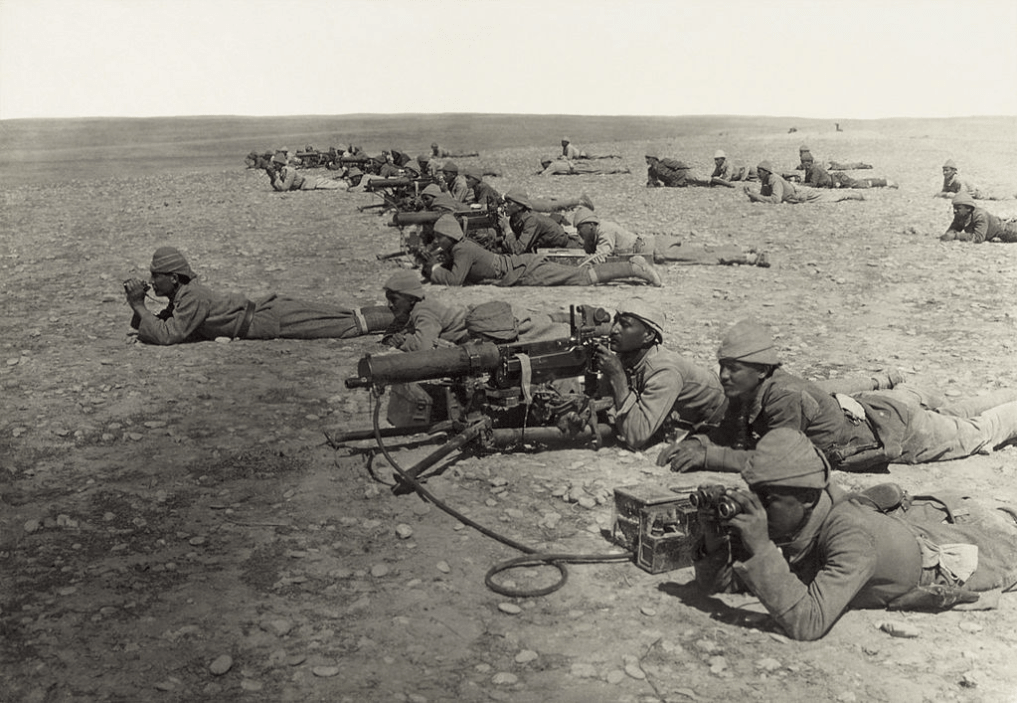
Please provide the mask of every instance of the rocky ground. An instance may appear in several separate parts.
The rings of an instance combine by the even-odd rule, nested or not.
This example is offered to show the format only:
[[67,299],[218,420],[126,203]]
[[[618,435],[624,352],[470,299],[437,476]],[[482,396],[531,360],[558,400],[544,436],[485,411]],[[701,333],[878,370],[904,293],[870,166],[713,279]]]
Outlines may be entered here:
[[[818,643],[795,643],[779,633],[750,596],[698,596],[688,569],[652,575],[628,562],[572,566],[565,587],[543,598],[509,598],[484,587],[488,568],[518,553],[479,534],[415,496],[394,496],[383,482],[390,473],[368,443],[336,451],[323,433],[369,426],[369,395],[343,386],[364,353],[381,351],[375,336],[352,340],[211,342],[156,349],[133,341],[120,281],[145,272],[155,246],[178,245],[208,285],[258,295],[272,291],[353,305],[381,302],[380,281],[401,264],[377,261],[374,254],[398,249],[398,232],[358,209],[373,197],[335,192],[273,193],[263,175],[226,163],[220,171],[175,175],[122,174],[111,179],[59,178],[2,191],[0,281],[5,312],[0,324],[0,616],[3,701],[682,701],[686,700],[1017,701],[1017,598],[1003,597],[999,610],[931,615],[851,611]],[[433,290],[432,296],[469,303],[500,298],[547,312],[578,302],[609,307],[637,292],[669,310],[667,345],[708,366],[725,327],[748,316],[772,326],[788,370],[818,379],[897,366],[913,381],[959,397],[1017,385],[1017,245],[939,243],[950,218],[949,204],[932,196],[945,158],[963,159],[965,173],[1010,199],[986,204],[997,215],[1017,216],[1012,167],[1017,157],[1012,121],[932,137],[919,122],[889,132],[693,134],[656,146],[705,170],[715,147],[753,163],[765,157],[790,168],[803,140],[818,158],[863,159],[901,184],[899,190],[868,190],[865,202],[771,207],[750,204],[738,189],[644,189],[641,141],[583,145],[591,150],[621,154],[632,175],[541,179],[531,175],[545,149],[529,147],[485,153],[483,164],[502,171],[494,187],[522,186],[539,195],[590,194],[600,214],[641,231],[672,232],[701,241],[767,249],[773,267],[662,267],[663,287]],[[428,488],[469,517],[541,551],[607,553],[615,487],[636,484],[665,488],[732,479],[731,475],[671,475],[646,455],[609,447],[456,456]],[[892,466],[890,475],[835,475],[848,488],[894,480],[913,492],[947,488],[967,492],[978,509],[1017,504],[1017,448],[990,455],[919,467]],[[522,569],[505,577],[521,588],[554,580],[544,569]],[[418,443],[396,452],[409,463],[434,447]]]

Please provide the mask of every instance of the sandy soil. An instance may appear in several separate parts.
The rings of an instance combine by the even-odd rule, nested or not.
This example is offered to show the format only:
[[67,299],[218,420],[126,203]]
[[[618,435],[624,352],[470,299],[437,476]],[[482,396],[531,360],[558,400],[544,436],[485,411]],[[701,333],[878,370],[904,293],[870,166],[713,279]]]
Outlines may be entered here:
[[[369,395],[343,387],[362,354],[381,350],[377,339],[213,342],[155,349],[132,341],[120,281],[145,272],[155,246],[179,245],[208,285],[256,295],[276,291],[316,300],[358,304],[381,301],[380,281],[400,264],[374,258],[398,247],[398,234],[379,217],[356,211],[373,196],[337,192],[273,193],[262,173],[243,170],[240,154],[218,172],[65,179],[7,188],[2,194],[0,408],[0,661],[3,701],[682,701],[686,700],[1017,701],[1017,598],[1005,596],[998,611],[930,615],[851,611],[822,641],[796,644],[779,633],[750,596],[701,597],[691,586],[689,569],[652,576],[630,563],[573,566],[566,586],[545,598],[513,599],[491,592],[482,579],[493,563],[517,555],[413,496],[395,496],[368,471],[388,476],[369,443],[335,452],[323,432],[369,426]],[[433,296],[469,303],[503,297],[547,312],[575,302],[610,306],[638,291],[670,310],[666,344],[711,367],[722,330],[745,316],[772,324],[788,369],[819,379],[896,365],[913,381],[959,397],[1017,385],[1017,245],[940,243],[951,213],[947,202],[932,197],[945,158],[963,160],[965,173],[1010,199],[987,204],[998,215],[1017,216],[1014,133],[995,124],[953,135],[910,131],[690,134],[663,146],[705,171],[716,146],[753,163],[765,157],[790,168],[803,140],[819,159],[862,159],[902,184],[899,190],[868,190],[865,202],[775,207],[753,205],[736,189],[645,190],[640,142],[588,143],[589,150],[622,154],[633,175],[545,179],[530,176],[545,149],[530,147],[486,152],[482,163],[506,173],[494,187],[523,186],[540,195],[591,194],[601,215],[639,230],[678,233],[695,240],[766,248],[774,267],[662,267],[664,287],[433,290]],[[671,488],[731,476],[675,476],[654,465],[653,457],[611,447],[457,457],[429,487],[475,520],[544,551],[608,552],[613,488],[635,483]],[[894,466],[888,475],[835,475],[848,488],[892,479],[913,492],[949,488],[968,492],[979,507],[1017,504],[1017,448],[990,455],[919,467]],[[526,569],[509,576],[520,587],[550,580],[544,570]],[[895,639],[878,627],[888,621],[907,624],[917,637]],[[564,488],[593,497],[588,508],[560,497]],[[412,445],[397,454],[409,462],[434,447]]]

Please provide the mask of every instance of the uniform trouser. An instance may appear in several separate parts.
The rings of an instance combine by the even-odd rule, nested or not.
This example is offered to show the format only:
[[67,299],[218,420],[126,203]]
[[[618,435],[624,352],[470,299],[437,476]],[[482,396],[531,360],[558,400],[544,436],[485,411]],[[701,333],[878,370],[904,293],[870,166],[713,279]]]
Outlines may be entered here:
[[594,285],[594,279],[590,276],[590,268],[569,266],[543,260],[539,260],[529,265],[523,273],[513,284],[519,286],[587,286]]
[[678,263],[688,265],[722,265],[750,263],[750,259],[740,248],[732,246],[715,246],[686,244],[680,239],[663,235],[640,236],[634,252],[647,255],[652,254],[654,263]]
[[967,457],[983,451],[991,451],[994,447],[1017,438],[1017,391],[1003,390],[951,404],[945,403],[943,399],[902,385],[894,390],[877,392],[905,402],[912,410],[902,447],[902,456],[893,461],[911,464],[950,460]]
[[606,283],[623,278],[639,278],[644,280],[633,263],[627,262],[617,262],[598,264],[591,266],[573,267],[543,260],[539,260],[527,266],[525,272],[511,285],[528,286],[588,286]]
[[1001,222],[1001,231],[996,235],[1002,242],[1009,243],[1017,243],[1017,219],[1012,219]]
[[393,315],[386,306],[378,306],[362,308],[346,308],[326,305],[285,297],[276,297],[266,306],[279,320],[279,337],[293,339],[350,338],[374,332],[382,332],[393,322]]
[[884,178],[873,178],[855,179],[842,173],[836,173],[831,176],[837,187],[841,188],[860,189],[865,189],[877,187],[887,187],[888,181]]
[[321,177],[315,177],[311,178],[306,178],[300,189],[303,190],[313,190],[318,189],[333,190],[345,188],[347,184],[344,181],[329,179]]

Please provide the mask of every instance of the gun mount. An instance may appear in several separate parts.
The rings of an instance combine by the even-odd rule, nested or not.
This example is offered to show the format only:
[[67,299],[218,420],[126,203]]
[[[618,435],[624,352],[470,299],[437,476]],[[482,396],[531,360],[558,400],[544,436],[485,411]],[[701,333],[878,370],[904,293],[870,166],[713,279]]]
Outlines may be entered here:
[[[611,398],[598,398],[599,375],[596,366],[596,346],[606,342],[611,316],[605,309],[574,305],[570,309],[570,336],[546,341],[500,345],[487,342],[466,344],[458,347],[397,354],[363,356],[358,365],[358,375],[344,381],[347,389],[368,388],[380,397],[387,385],[392,387],[387,416],[393,428],[351,431],[341,432],[330,438],[334,446],[347,442],[375,438],[381,447],[381,438],[419,434],[455,433],[442,447],[405,472],[414,477],[454,451],[470,448],[480,451],[529,444],[591,443],[598,448],[613,432],[601,416],[613,404]],[[406,484],[397,482],[395,492],[407,492]]]

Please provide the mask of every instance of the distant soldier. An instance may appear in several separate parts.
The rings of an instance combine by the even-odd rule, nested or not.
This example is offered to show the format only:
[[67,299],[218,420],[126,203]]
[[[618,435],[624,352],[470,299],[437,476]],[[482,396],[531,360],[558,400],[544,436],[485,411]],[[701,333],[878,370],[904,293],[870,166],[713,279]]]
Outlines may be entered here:
[[448,192],[453,199],[462,203],[467,203],[472,202],[473,192],[469,187],[465,177],[460,174],[457,164],[451,161],[446,161],[441,170],[443,181]]
[[278,153],[272,157],[271,167],[265,169],[270,179],[273,189],[280,192],[306,190],[336,190],[344,188],[345,184],[341,181],[323,177],[305,177],[293,166],[288,164],[284,155]]
[[765,253],[752,251],[745,253],[739,247],[727,246],[708,246],[686,243],[672,235],[636,235],[615,223],[602,219],[590,210],[580,207],[573,213],[573,224],[579,233],[585,252],[590,255],[588,262],[597,263],[604,261],[610,256],[633,254],[641,254],[652,258],[654,263],[677,263],[689,265],[733,265],[737,264],[769,267],[770,263]]
[[764,160],[758,164],[757,169],[760,181],[760,189],[757,193],[746,184],[743,189],[745,193],[752,202],[771,204],[787,203],[791,204],[825,202],[837,202],[845,200],[864,200],[864,195],[850,190],[828,191],[805,188],[798,189],[779,175],[773,172],[773,167],[770,162]]
[[948,230],[939,238],[943,241],[957,241],[970,242],[978,244],[996,239],[1005,243],[1017,243],[1017,218],[1002,220],[977,206],[971,195],[963,191],[956,194],[953,199],[954,218]]
[[707,185],[708,182],[690,175],[690,167],[682,161],[666,157],[662,159],[655,153],[649,153],[644,156],[647,167],[647,187],[687,187],[691,185]]
[[424,269],[424,275],[433,283],[451,286],[474,284],[491,284],[502,287],[515,286],[589,286],[630,279],[635,279],[658,287],[662,285],[659,275],[642,257],[636,256],[630,262],[612,263],[578,267],[563,265],[547,261],[543,256],[538,254],[500,255],[487,250],[475,242],[464,238],[463,231],[453,216],[445,215],[434,224],[435,241],[452,262],[446,265],[434,265]]
[[962,192],[966,193],[975,200],[996,200],[970,180],[959,175],[956,162],[949,158],[942,167],[943,181],[941,190],[934,197],[951,198],[955,195]]
[[572,145],[569,137],[562,137],[561,142],[562,152],[560,158],[570,161],[574,161],[579,159],[583,156],[582,152]]
[[544,158],[541,162],[542,170],[535,175],[547,176],[556,175],[604,175],[627,174],[632,172],[627,168],[597,167],[582,161],[573,161],[562,159],[553,160]]
[[898,186],[896,182],[885,178],[873,178],[855,179],[840,171],[835,171],[832,175],[816,162],[810,152],[802,155],[802,165],[804,169],[803,185],[815,188],[839,188],[862,189],[885,187],[896,189]]
[[756,168],[737,164],[730,160],[723,150],[716,150],[714,157],[715,168],[710,177],[710,184],[734,188],[737,181],[758,181],[758,176]]

